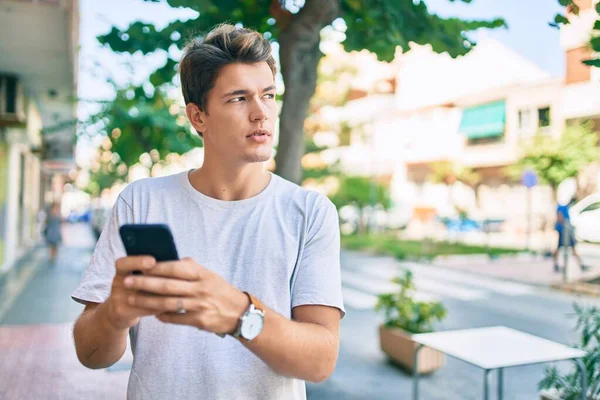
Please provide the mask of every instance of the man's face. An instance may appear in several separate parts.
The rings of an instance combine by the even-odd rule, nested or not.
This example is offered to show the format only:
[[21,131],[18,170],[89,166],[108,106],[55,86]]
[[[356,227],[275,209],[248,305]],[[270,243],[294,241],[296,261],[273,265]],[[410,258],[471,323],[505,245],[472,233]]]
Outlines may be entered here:
[[244,163],[261,162],[269,160],[272,155],[274,125],[277,115],[277,111],[273,73],[266,62],[251,64],[244,64],[238,63],[227,65],[220,70],[214,86],[208,94],[205,112],[200,113],[202,121],[201,129],[206,147],[221,159],[231,160],[233,162],[240,161]]

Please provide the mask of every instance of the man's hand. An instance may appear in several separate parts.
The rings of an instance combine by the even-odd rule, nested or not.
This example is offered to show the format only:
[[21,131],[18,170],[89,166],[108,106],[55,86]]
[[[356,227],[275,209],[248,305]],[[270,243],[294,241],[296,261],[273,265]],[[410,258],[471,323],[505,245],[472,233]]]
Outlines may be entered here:
[[[242,292],[230,284],[217,274],[203,267],[190,258],[186,258],[178,261],[159,263],[144,272],[144,275],[128,276],[124,282],[126,287],[135,291],[128,294],[128,305],[136,309],[152,310],[160,321],[193,326],[206,331],[221,334],[233,333],[238,325],[239,319],[250,304],[249,298]],[[182,314],[177,312],[180,305],[186,312]],[[149,295],[141,292],[147,292],[155,295]]]
[[128,297],[136,292],[125,287],[124,282],[125,278],[134,271],[138,270],[146,273],[157,264],[153,257],[145,256],[131,256],[118,259],[116,262],[116,274],[113,279],[111,292],[110,296],[106,302],[106,314],[111,325],[115,328],[119,330],[127,329],[137,324],[141,316],[155,315],[156,311],[133,306],[128,301]]

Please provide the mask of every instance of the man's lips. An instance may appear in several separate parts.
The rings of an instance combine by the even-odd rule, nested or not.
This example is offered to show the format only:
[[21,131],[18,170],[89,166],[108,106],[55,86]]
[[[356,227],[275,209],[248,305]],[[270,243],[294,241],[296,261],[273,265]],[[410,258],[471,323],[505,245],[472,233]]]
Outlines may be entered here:
[[270,132],[268,130],[264,129],[259,129],[252,132],[246,136],[247,138],[254,137],[267,136],[271,136]]

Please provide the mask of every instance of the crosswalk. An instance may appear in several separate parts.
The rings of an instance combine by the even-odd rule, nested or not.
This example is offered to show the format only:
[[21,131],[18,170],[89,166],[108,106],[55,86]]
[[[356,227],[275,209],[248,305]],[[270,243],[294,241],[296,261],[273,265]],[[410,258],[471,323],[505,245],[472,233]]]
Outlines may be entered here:
[[530,295],[536,290],[534,286],[506,281],[450,270],[445,268],[425,265],[409,262],[399,262],[389,258],[381,258],[359,259],[347,258],[342,260],[342,286],[345,306],[350,308],[360,310],[373,309],[377,301],[377,295],[384,293],[395,292],[399,290],[399,286],[390,280],[395,277],[403,274],[407,270],[412,271],[416,288],[415,298],[419,300],[428,301],[451,299],[459,301],[479,301],[495,296],[502,296],[513,297]]

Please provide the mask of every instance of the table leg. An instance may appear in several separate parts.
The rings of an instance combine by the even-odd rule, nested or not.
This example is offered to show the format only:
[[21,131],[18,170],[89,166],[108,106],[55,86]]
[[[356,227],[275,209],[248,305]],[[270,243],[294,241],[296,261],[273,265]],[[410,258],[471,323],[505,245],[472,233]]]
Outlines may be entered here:
[[573,360],[578,366],[580,370],[581,374],[582,386],[582,399],[585,400],[587,399],[587,372],[584,364],[582,360],[583,359],[578,358]]
[[497,399],[499,400],[503,400],[503,368],[499,368],[498,371],[498,395]]
[[418,382],[419,380],[418,365],[418,354],[423,347],[423,345],[418,343],[416,349],[415,347],[413,362],[413,400],[418,400],[419,396]]
[[487,369],[485,370],[484,371],[484,400],[489,400],[489,394],[490,378],[490,374],[491,370]]

